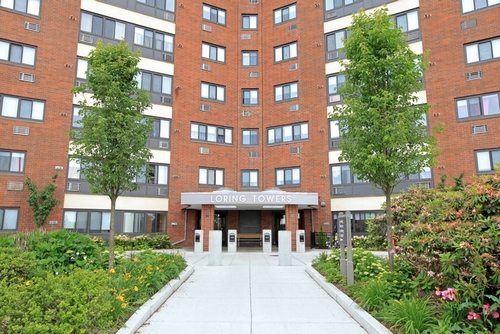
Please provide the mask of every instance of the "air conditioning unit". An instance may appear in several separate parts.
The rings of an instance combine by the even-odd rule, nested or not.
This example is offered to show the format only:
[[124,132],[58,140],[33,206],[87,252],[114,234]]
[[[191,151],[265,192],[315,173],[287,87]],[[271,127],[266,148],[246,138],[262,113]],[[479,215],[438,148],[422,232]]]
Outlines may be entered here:
[[332,187],[332,195],[343,195],[344,193],[344,187]]
[[19,126],[14,126],[13,129],[13,134],[16,135],[23,135],[25,136],[29,135],[30,129],[29,127]]
[[209,32],[213,31],[212,30],[212,27],[210,25],[202,24],[202,30]]
[[172,21],[172,23],[175,19],[175,15],[173,13],[169,12],[164,12],[164,19],[170,21]]
[[80,191],[81,185],[81,183],[68,182],[67,185],[67,191],[73,191],[77,192]]
[[258,0],[249,0],[249,3],[252,4],[258,4]]
[[205,154],[205,155],[209,154],[209,148],[204,147],[200,147],[199,150],[199,154]]
[[329,60],[338,59],[339,55],[338,51],[331,51],[333,52],[328,52],[327,55],[327,60]]
[[488,128],[487,125],[479,125],[475,126],[472,126],[471,129],[472,134],[479,134],[488,132]]
[[80,42],[82,42],[91,44],[95,41],[94,40],[93,36],[92,36],[85,34],[80,34]]
[[201,70],[211,71],[211,66],[208,64],[202,63],[201,68],[203,69]]
[[33,74],[29,74],[21,72],[19,74],[19,80],[22,81],[31,82],[35,82],[35,75]]
[[200,110],[203,111],[209,112],[210,110],[210,105],[202,104],[200,106]]
[[295,105],[290,105],[289,110],[290,111],[298,111],[299,109],[299,104],[293,104]]
[[466,73],[466,80],[468,81],[480,79],[482,78],[482,72],[480,69],[479,71],[475,71]]
[[167,149],[169,148],[169,142],[167,141],[159,141],[159,143],[158,148]]
[[173,54],[168,54],[166,53],[162,55],[162,60],[165,61],[172,62],[173,60]]
[[418,30],[416,31],[412,31],[414,32],[407,33],[407,41],[411,41],[419,38],[419,32]]
[[337,11],[335,10],[331,10],[333,11],[328,11],[326,14],[326,18],[327,20],[330,19],[337,17]]
[[38,24],[26,21],[24,23],[24,28],[28,30],[34,31],[35,32],[39,32],[40,28],[40,25]]
[[251,39],[251,35],[249,34],[241,34],[241,39],[244,40],[249,40]]
[[246,110],[242,110],[241,113],[242,116],[247,117],[251,116],[251,111]]
[[341,98],[339,94],[334,94],[336,95],[329,95],[329,102],[332,103],[340,102],[341,100]]
[[289,69],[290,71],[293,70],[297,70],[299,66],[298,63],[294,63],[289,65]]
[[300,152],[300,147],[293,147],[291,148],[290,149],[290,153],[293,154],[299,154]]
[[167,196],[168,190],[168,188],[157,188],[157,195],[160,196]]
[[249,154],[249,158],[258,158],[259,156],[259,152],[257,151],[250,151]]
[[23,189],[23,182],[19,182],[7,181],[6,190],[11,191],[22,191]]
[[429,188],[430,188],[430,182],[417,182],[416,184],[418,187]]
[[259,72],[249,72],[249,77],[254,78],[260,77],[259,76]]
[[297,24],[293,24],[289,26],[288,27],[288,31],[292,31],[297,30],[297,26],[298,28]]
[[160,102],[163,104],[171,104],[172,102],[172,97],[170,96],[161,96],[160,98]]

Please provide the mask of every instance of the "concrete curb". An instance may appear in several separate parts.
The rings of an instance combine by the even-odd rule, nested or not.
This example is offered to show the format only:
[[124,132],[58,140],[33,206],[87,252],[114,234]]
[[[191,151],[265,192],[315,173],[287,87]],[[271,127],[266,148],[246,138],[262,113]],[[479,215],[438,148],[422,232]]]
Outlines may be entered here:
[[370,334],[390,334],[393,332],[390,331],[372,316],[336,287],[332,284],[326,281],[326,279],[309,264],[306,267],[306,271],[312,278],[316,282],[355,320]]
[[194,271],[194,267],[188,264],[184,271],[180,272],[179,279],[172,280],[154,295],[135,312],[117,333],[118,334],[132,334],[136,332],[163,304],[180,286],[185,281],[189,278]]

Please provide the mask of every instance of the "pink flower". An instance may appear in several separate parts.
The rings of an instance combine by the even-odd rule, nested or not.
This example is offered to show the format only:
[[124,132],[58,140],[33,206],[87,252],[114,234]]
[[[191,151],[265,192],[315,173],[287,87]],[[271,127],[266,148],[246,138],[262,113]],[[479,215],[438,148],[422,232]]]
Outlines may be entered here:
[[491,314],[494,316],[492,317],[496,319],[500,317],[500,316],[499,312],[495,311]]
[[390,252],[390,254],[394,254],[397,252],[393,249],[391,249]]
[[437,289],[435,293],[438,297],[439,296],[441,295],[441,291]]
[[488,312],[490,308],[490,304],[488,303],[483,305],[485,313],[487,313]]
[[480,315],[472,311],[470,311],[467,317],[469,321],[470,320],[476,320],[480,318]]

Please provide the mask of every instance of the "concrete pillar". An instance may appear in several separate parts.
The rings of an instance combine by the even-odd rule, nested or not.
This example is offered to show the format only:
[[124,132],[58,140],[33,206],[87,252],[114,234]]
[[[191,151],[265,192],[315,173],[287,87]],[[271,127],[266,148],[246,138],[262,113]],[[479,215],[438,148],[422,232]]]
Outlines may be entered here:
[[263,239],[262,245],[263,249],[263,253],[271,253],[272,251],[272,232],[270,229],[266,229],[262,231],[262,241]]
[[228,253],[236,253],[237,251],[237,230],[231,229],[229,230],[228,231],[227,241],[228,249]]
[[305,230],[296,230],[296,252],[299,253],[305,253]]
[[209,250],[209,232],[214,229],[214,205],[202,205],[201,216],[201,228],[204,232],[204,237],[203,248],[204,252]]
[[222,264],[222,231],[218,230],[212,230],[210,231],[209,232],[209,258],[208,265],[211,266],[221,266]]
[[292,264],[292,232],[290,231],[279,231],[278,234],[278,241],[279,261],[279,265],[282,266],[291,266]]
[[195,230],[194,237],[194,253],[203,253],[204,249],[203,251],[204,235],[203,237],[204,231],[202,230]]

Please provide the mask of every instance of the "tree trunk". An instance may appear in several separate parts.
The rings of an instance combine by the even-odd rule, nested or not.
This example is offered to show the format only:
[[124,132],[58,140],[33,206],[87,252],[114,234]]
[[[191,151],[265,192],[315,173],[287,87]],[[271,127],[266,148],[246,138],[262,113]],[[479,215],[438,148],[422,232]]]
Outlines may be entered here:
[[389,269],[390,271],[394,271],[394,255],[392,237],[393,239],[393,226],[391,208],[391,197],[392,191],[388,191],[390,192],[385,192],[386,200],[386,205],[385,209],[387,225],[387,235],[388,249]]
[[108,240],[109,248],[109,253],[108,268],[109,270],[113,268],[114,266],[114,245],[115,219],[115,215],[116,197],[111,198],[110,196],[111,204],[110,225],[109,242]]

